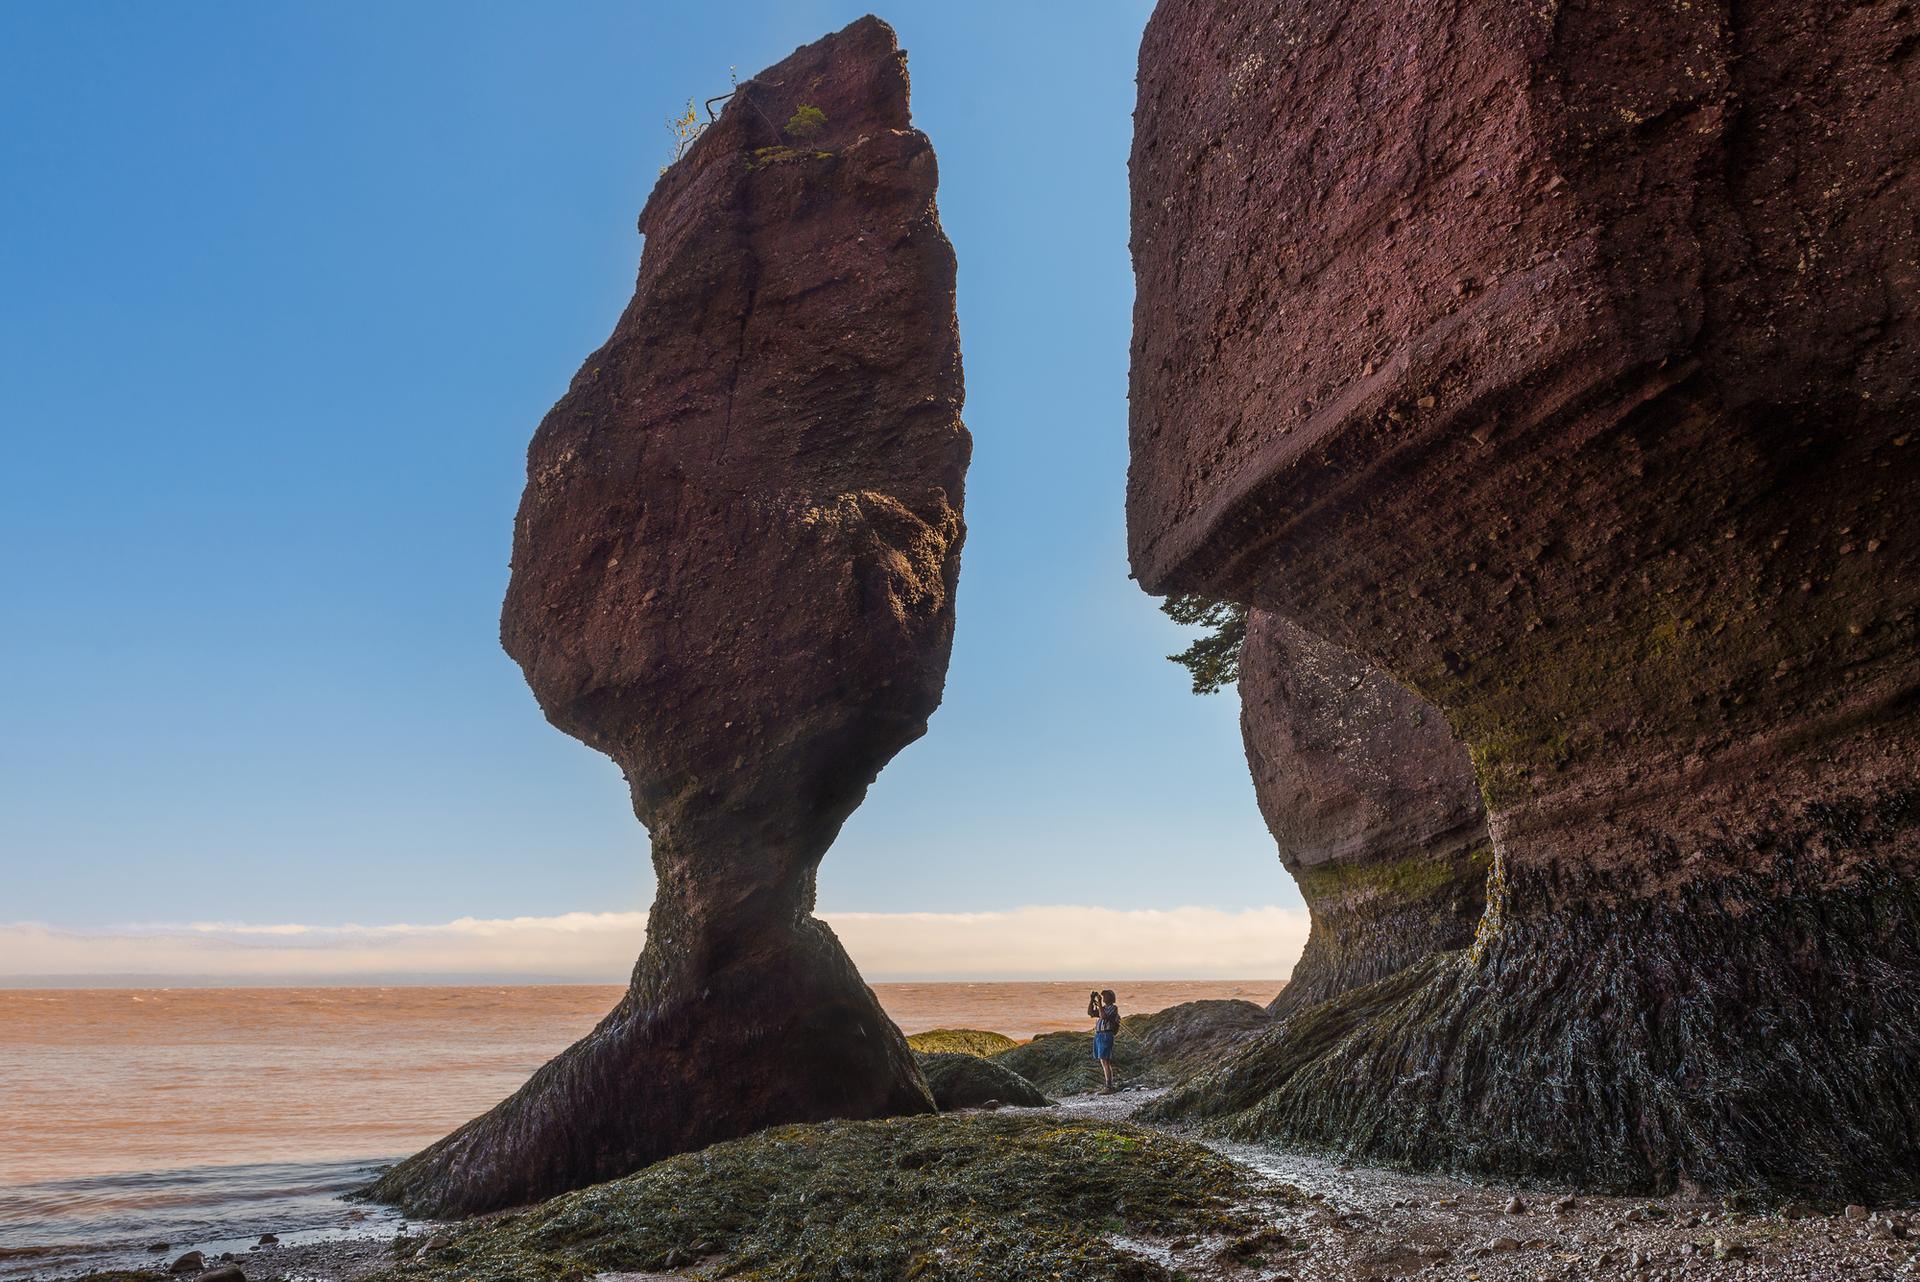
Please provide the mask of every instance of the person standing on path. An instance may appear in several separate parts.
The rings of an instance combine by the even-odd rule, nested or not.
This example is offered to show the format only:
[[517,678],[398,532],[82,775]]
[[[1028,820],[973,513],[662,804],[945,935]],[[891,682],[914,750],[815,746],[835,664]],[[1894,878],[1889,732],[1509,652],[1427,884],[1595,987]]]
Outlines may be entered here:
[[1120,1021],[1114,990],[1107,989],[1089,993],[1088,1015],[1096,1020],[1093,1044],[1093,1053],[1101,1068],[1104,1080],[1104,1093],[1112,1093],[1116,1090],[1111,1059],[1112,1046]]

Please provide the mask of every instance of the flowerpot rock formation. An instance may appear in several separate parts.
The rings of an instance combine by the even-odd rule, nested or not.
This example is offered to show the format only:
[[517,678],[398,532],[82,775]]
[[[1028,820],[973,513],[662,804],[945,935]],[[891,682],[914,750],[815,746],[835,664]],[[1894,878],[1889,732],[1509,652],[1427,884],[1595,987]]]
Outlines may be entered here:
[[817,864],[886,761],[922,734],[941,697],[952,634],[969,438],[960,420],[963,387],[954,304],[955,258],[937,218],[935,153],[910,122],[906,65],[891,28],[869,16],[741,84],[716,120],[661,178],[639,220],[646,242],[633,301],[533,436],[501,633],[552,724],[616,760],[651,836],[657,890],[630,990],[607,1019],[495,1109],[392,1170],[370,1192],[418,1215],[455,1216],[529,1202],[773,1124],[930,1111],[934,1103],[907,1047],[827,927],[811,915]]
[[1358,656],[1440,708],[1472,753],[1496,852],[1476,941],[1310,1009],[1160,1107],[1232,1133],[1291,1138],[1378,1160],[1625,1189],[1747,1188],[1867,1200],[1920,1193],[1920,335],[1920,9],[1884,3],[1586,3],[1466,8],[1424,0],[1288,1],[1161,0],[1142,42],[1132,175],[1136,303],[1128,506],[1132,563],[1144,588],[1250,603]]
[[1312,914],[1310,937],[1290,980],[1267,1010],[1280,1016],[1382,978],[1436,952],[1459,950],[1471,942],[1482,913],[1491,849],[1486,820],[1469,757],[1439,711],[1364,662],[1270,612],[1251,610],[1240,658],[1241,728],[1259,807]]

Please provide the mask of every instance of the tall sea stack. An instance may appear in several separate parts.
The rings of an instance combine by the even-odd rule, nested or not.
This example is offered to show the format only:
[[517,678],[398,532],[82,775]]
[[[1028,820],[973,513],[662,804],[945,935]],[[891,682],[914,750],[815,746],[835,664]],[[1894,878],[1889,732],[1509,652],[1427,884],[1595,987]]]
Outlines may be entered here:
[[1487,805],[1495,854],[1476,940],[1311,1009],[1161,1105],[1164,1113],[1389,1161],[1616,1188],[1749,1187],[1866,1199],[1920,1191],[1920,410],[1920,9],[1891,3],[1588,0],[1540,6],[1461,6],[1425,0],[1161,0],[1142,43],[1132,174],[1136,303],[1128,505],[1132,563],[1145,588],[1251,603],[1366,661],[1439,707],[1468,746]]
[[372,1191],[418,1215],[452,1216],[526,1203],[776,1123],[929,1111],[934,1106],[906,1045],[813,907],[816,865],[887,760],[922,734],[940,699],[951,642],[969,438],[959,419],[963,390],[954,303],[955,257],[935,214],[935,154],[910,121],[905,57],[887,25],[868,16],[741,84],[716,121],[662,177],[639,220],[645,248],[633,301],[533,436],[501,632],[550,721],[618,762],[651,838],[658,887],[629,993],[600,1025],[492,1111],[394,1169]]

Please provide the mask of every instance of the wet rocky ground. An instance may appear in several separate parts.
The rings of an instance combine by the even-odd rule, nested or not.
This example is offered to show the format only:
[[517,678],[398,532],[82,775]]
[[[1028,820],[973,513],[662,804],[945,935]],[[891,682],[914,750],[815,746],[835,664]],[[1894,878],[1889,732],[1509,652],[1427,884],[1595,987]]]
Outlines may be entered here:
[[[1618,1278],[1640,1282],[1855,1279],[1859,1282],[1920,1278],[1920,1207],[1740,1209],[1719,1198],[1678,1196],[1657,1199],[1590,1196],[1558,1190],[1500,1188],[1453,1179],[1347,1165],[1306,1154],[1261,1146],[1203,1141],[1269,1179],[1301,1190],[1311,1207],[1277,1210],[1272,1228],[1286,1240],[1257,1263],[1233,1264],[1199,1256],[1196,1245],[1160,1244],[1153,1254],[1171,1270],[1194,1278],[1347,1282],[1418,1277],[1486,1282],[1571,1282]],[[1054,1112],[1124,1118],[1159,1092],[1153,1090],[1064,1098]]]
[[[1169,1278],[1200,1282],[1361,1282],[1407,1278],[1497,1282],[1578,1282],[1613,1278],[1633,1282],[1827,1282],[1834,1279],[1897,1282],[1920,1277],[1920,1208],[1810,1207],[1748,1208],[1716,1198],[1680,1195],[1654,1199],[1591,1196],[1552,1189],[1501,1188],[1443,1177],[1350,1166],[1306,1154],[1263,1147],[1205,1142],[1250,1173],[1249,1186],[1261,1190],[1233,1223],[1196,1217],[1193,1231],[1169,1230],[1166,1217],[1149,1226],[1133,1214],[1105,1218],[1098,1227],[1104,1243],[1139,1261],[1137,1271],[1112,1259],[1067,1276]],[[394,1240],[289,1242],[250,1250],[228,1262],[209,1252],[208,1267],[236,1267],[253,1282],[355,1282],[389,1272],[404,1258],[432,1259],[460,1236],[439,1226],[415,1224]],[[992,1110],[1007,1119],[1056,1117],[1068,1125],[1120,1125],[1158,1092],[1134,1088],[1111,1095],[1073,1095],[1048,1108]],[[656,1272],[601,1271],[604,1282],[720,1277],[736,1262],[719,1253],[700,1253]],[[485,1277],[485,1255],[474,1254],[465,1262]],[[1025,1273],[988,1273],[1014,1281]]]

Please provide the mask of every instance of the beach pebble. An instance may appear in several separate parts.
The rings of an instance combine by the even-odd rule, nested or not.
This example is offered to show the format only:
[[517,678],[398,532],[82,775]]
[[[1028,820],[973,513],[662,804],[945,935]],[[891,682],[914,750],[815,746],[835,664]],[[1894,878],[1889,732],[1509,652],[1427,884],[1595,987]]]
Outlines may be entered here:
[[247,1282],[244,1274],[241,1269],[233,1265],[225,1265],[211,1271],[200,1274],[195,1282]]
[[258,1244],[264,1246],[276,1245],[280,1242],[276,1234],[270,1233],[264,1233],[258,1239]]
[[1491,1251],[1500,1252],[1508,1252],[1520,1249],[1520,1242],[1511,1236],[1496,1236],[1488,1243],[1488,1247]]
[[158,1242],[150,1245],[145,1249],[154,1253],[163,1252],[171,1248],[171,1244],[166,1242]]
[[1512,1196],[1506,1206],[1506,1213],[1516,1215],[1525,1213],[1527,1209],[1526,1204],[1518,1195]]
[[1869,1212],[1865,1206],[1857,1204],[1851,1204],[1845,1207],[1845,1217],[1851,1221],[1863,1221],[1868,1218]]
[[1741,1244],[1724,1239],[1715,1238],[1712,1245],[1712,1254],[1714,1259],[1723,1261],[1743,1257],[1746,1253],[1745,1249]]
[[1551,1202],[1551,1208],[1554,1214],[1565,1214],[1574,1210],[1576,1205],[1575,1198],[1571,1195],[1565,1195]]
[[169,1267],[169,1272],[176,1274],[191,1272],[196,1272],[204,1268],[205,1260],[203,1253],[197,1250],[188,1252],[175,1259]]

